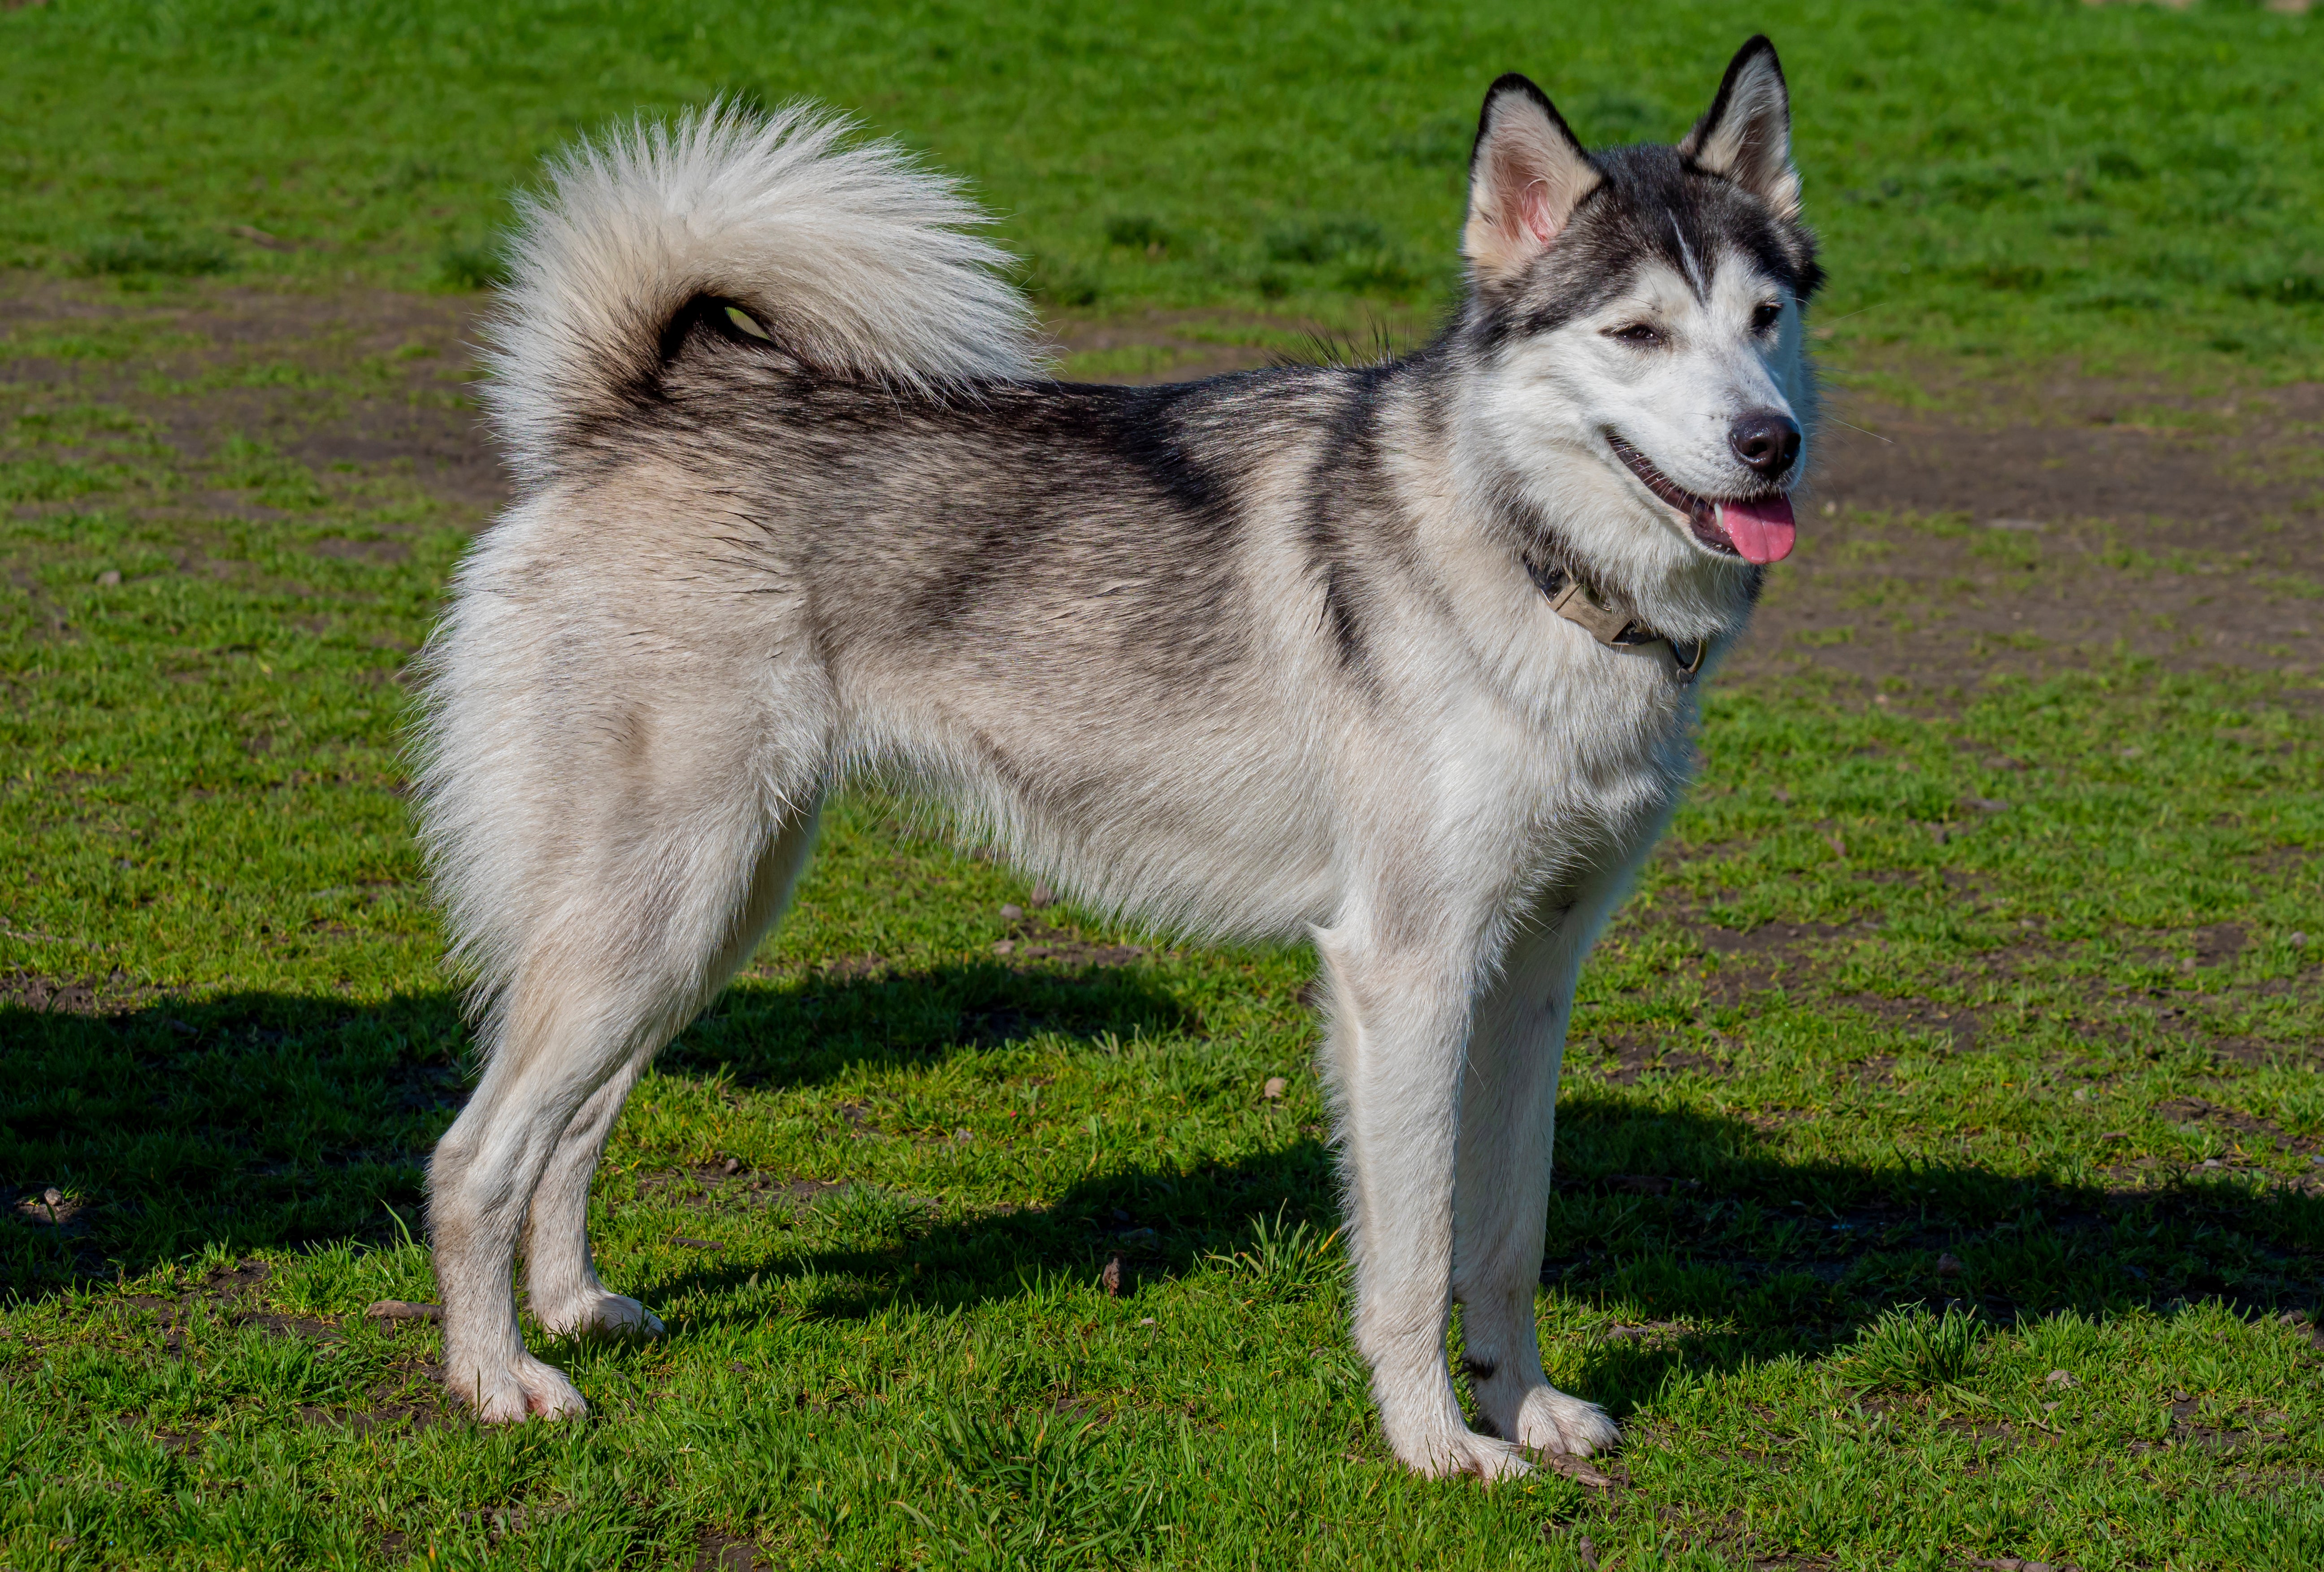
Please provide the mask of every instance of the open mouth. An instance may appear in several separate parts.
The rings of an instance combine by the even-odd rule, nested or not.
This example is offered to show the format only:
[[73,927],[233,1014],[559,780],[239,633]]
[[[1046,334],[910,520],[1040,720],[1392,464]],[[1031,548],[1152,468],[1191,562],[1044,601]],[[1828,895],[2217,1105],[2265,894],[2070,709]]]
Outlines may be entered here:
[[1685,517],[1695,538],[1709,549],[1757,564],[1772,563],[1790,554],[1795,537],[1795,520],[1787,495],[1773,490],[1748,498],[1715,499],[1700,496],[1674,484],[1629,442],[1610,430],[1605,434],[1614,454],[1656,498]]

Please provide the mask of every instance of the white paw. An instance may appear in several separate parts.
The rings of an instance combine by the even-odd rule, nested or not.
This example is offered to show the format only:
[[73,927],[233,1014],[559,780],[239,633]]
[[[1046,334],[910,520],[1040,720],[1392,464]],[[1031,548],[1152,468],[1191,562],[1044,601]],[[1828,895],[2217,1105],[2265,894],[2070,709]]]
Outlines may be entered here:
[[526,1355],[507,1364],[492,1368],[469,1364],[447,1363],[444,1379],[448,1394],[470,1407],[480,1423],[520,1423],[536,1416],[553,1419],[584,1415],[588,1407],[579,1392],[559,1370]]
[[546,1314],[536,1305],[535,1313],[544,1329],[558,1336],[659,1336],[665,1334],[665,1325],[634,1299],[603,1291]]
[[1454,1431],[1436,1434],[1394,1445],[1397,1456],[1414,1472],[1425,1477],[1441,1479],[1465,1476],[1490,1481],[1533,1473],[1534,1467],[1514,1445],[1463,1429]]
[[1610,1448],[1618,1443],[1620,1432],[1613,1420],[1600,1407],[1544,1385],[1526,1393],[1514,1428],[1516,1443],[1526,1449],[1582,1456]]

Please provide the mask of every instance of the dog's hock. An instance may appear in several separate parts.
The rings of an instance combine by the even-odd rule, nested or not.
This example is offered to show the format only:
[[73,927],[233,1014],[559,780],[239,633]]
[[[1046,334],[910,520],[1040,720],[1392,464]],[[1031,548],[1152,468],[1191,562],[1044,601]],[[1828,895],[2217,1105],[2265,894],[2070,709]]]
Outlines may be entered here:
[[1747,42],[1731,61],[1711,108],[1678,149],[1705,172],[1730,180],[1764,201],[1778,218],[1788,221],[1799,217],[1802,184],[1791,160],[1788,90],[1774,45],[1762,35]]
[[1462,248],[1480,282],[1508,281],[1522,272],[1563,234],[1576,206],[1600,181],[1600,174],[1547,97],[1530,79],[1513,72],[1499,79],[1487,93],[1471,161],[1469,211]]

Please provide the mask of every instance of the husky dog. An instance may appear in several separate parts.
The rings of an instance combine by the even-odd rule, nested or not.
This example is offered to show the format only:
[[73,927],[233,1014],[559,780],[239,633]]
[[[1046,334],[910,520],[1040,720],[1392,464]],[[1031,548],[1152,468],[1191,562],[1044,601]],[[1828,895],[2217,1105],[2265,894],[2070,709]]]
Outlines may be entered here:
[[[1354,1333],[1394,1454],[1426,1475],[1518,1473],[1528,1452],[1589,1453],[1618,1438],[1607,1413],[1545,1381],[1535,1327],[1557,1080],[1579,965],[1688,780],[1700,673],[1743,631],[1766,565],[1788,552],[1813,402],[1801,315],[1821,278],[1789,152],[1788,93],[1773,48],[1754,38],[1683,143],[1587,152],[1531,80],[1507,75],[1486,96],[1470,169],[1464,303],[1426,348],[1382,365],[1277,368],[1154,389],[1063,384],[1046,376],[1027,309],[955,186],[816,112],[712,112],[574,151],[525,213],[512,284],[490,331],[493,408],[521,493],[466,557],[426,657],[420,828],[460,963],[473,970],[486,1068],[430,1165],[430,1207],[449,1389],[488,1421],[581,1413],[581,1393],[522,1343],[510,1275],[521,1243],[537,1319],[554,1334],[661,1330],[652,1314],[598,1280],[585,1232],[586,1194],[607,1132],[641,1069],[753,950],[795,887],[826,795],[853,777],[902,781],[1088,906],[1198,935],[1310,939],[1318,953],[1355,1281]],[[1445,1343],[1455,1302],[1481,1433],[1464,1421]]]

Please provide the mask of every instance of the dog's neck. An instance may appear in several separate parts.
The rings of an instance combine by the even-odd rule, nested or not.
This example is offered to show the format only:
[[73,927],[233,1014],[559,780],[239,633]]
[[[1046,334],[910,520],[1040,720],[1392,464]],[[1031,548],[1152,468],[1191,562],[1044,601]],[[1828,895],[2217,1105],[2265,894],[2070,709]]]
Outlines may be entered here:
[[1554,612],[1587,631],[1600,643],[1616,648],[1661,644],[1669,655],[1674,677],[1683,685],[1692,682],[1700,671],[1712,640],[1706,636],[1684,641],[1655,631],[1639,620],[1632,609],[1617,596],[1597,587],[1578,572],[1527,554],[1520,556],[1526,573]]
[[1560,611],[1606,641],[1599,627],[1617,615],[1636,630],[1618,642],[1637,643],[1667,638],[1688,646],[1739,633],[1757,599],[1763,570],[1692,555],[1679,559],[1675,571],[1639,583],[1635,567],[1626,573],[1622,563],[1599,560],[1534,500],[1523,476],[1504,467],[1479,499],[1489,529],[1507,543],[1514,569],[1521,569],[1554,603],[1577,583],[1586,596],[1565,598]]

